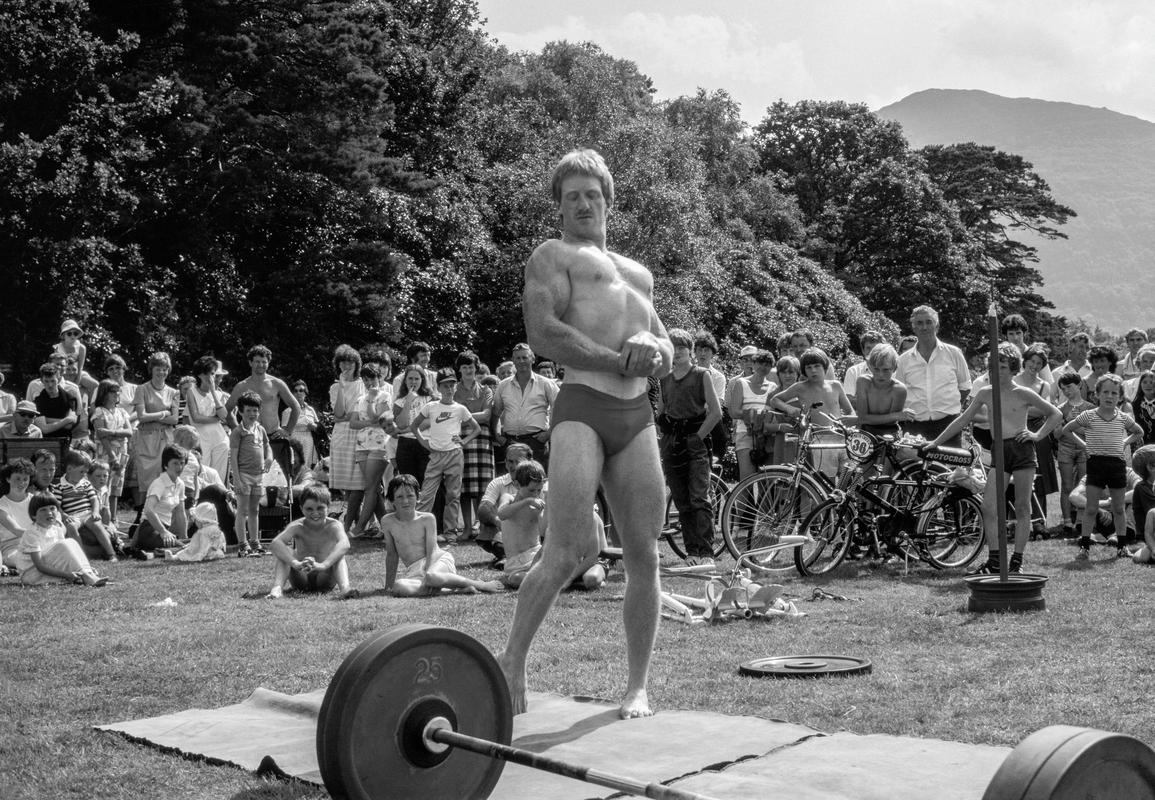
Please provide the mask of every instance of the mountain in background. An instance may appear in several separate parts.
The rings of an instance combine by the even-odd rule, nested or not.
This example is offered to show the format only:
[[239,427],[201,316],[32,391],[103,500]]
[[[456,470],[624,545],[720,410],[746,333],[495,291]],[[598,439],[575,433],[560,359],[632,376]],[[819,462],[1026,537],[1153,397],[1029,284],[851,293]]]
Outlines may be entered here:
[[900,122],[912,147],[973,141],[1024,157],[1049,184],[1056,200],[1074,209],[1078,216],[1059,228],[1070,238],[1045,242],[1027,231],[1014,236],[1038,248],[1039,268],[1045,280],[1040,293],[1055,304],[1057,312],[1121,333],[1131,327],[1155,327],[1155,293],[1151,289],[1155,274],[1155,123],[1101,108],[1024,98],[1007,98],[981,91],[933,89],[919,92],[878,110],[877,116]]

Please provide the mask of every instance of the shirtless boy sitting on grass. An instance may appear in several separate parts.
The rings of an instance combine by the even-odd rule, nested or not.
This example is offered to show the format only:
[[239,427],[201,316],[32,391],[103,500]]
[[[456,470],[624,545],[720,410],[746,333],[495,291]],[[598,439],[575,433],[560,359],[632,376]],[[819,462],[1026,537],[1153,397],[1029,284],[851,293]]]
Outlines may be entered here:
[[[439,548],[436,541],[436,522],[432,513],[416,511],[420,487],[415,477],[401,473],[390,480],[386,495],[396,510],[383,518],[381,526],[387,551],[386,566],[386,589],[399,597],[412,597],[438,594],[442,589],[464,593],[497,592],[503,590],[499,581],[478,581],[458,575],[453,557],[449,552]],[[401,576],[397,577],[399,562],[404,571]]]
[[[1021,355],[1015,345],[1005,342],[998,346],[999,382],[1001,401],[1003,464],[1006,486],[1012,478],[1017,487],[1026,487],[1019,494],[1020,500],[1015,503],[1016,529],[1013,553],[1010,558],[1009,573],[1022,574],[1023,557],[1031,528],[1031,508],[1029,487],[1033,485],[1037,462],[1034,444],[1045,437],[1063,421],[1059,409],[1030,389],[1012,382],[1022,365]],[[988,474],[983,500],[983,520],[989,552],[988,561],[971,574],[998,574],[1000,570],[996,505],[997,489],[993,471]],[[929,444],[928,448],[935,447],[959,434],[982,408],[987,407],[989,415],[993,416],[993,386],[984,386],[975,395],[963,413]],[[1027,427],[1027,410],[1033,406],[1048,417],[1039,431],[1031,432]]]
[[281,598],[287,582],[294,589],[304,592],[328,592],[334,588],[338,589],[340,598],[355,597],[356,591],[351,589],[347,563],[344,557],[350,548],[350,542],[340,521],[328,517],[330,494],[325,486],[314,484],[303,488],[300,495],[300,506],[303,517],[290,523],[271,543],[270,548],[276,559],[274,583],[267,597],[271,599]]
[[[502,533],[506,556],[502,581],[509,589],[517,589],[533,565],[539,559],[546,530],[544,489],[545,475],[543,467],[533,459],[520,462],[511,474],[517,490],[516,495],[500,506],[496,513],[502,524]],[[600,587],[606,579],[606,566],[597,559],[606,545],[603,526],[595,513],[596,535],[592,543],[594,550],[585,554],[575,573],[574,583],[579,581],[584,588],[592,590]]]

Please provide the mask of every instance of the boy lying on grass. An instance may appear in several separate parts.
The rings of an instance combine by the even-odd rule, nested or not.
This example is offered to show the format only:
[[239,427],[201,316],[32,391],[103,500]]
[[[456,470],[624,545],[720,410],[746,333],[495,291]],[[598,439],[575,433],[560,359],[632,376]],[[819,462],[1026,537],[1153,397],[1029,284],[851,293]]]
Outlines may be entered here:
[[[516,493],[512,499],[508,499],[497,509],[497,516],[502,522],[502,533],[506,556],[502,581],[510,590],[518,588],[534,563],[539,560],[546,532],[544,488],[545,474],[541,464],[533,460],[526,460],[518,464],[512,473]],[[606,545],[604,529],[595,512],[596,535],[591,543],[592,549],[583,560],[576,571],[574,581],[591,590],[601,587],[606,578],[606,565],[597,559]]]
[[[386,567],[386,589],[399,597],[411,597],[437,594],[444,590],[464,593],[497,592],[502,590],[501,582],[495,581],[477,581],[457,574],[453,555],[439,548],[436,542],[436,525],[434,516],[430,513],[417,511],[417,502],[421,486],[412,475],[400,474],[391,479],[387,488],[387,498],[396,509],[382,519],[382,530],[387,550]],[[399,564],[403,571],[400,577],[397,576]]]
[[327,517],[331,497],[327,488],[319,484],[303,487],[300,497],[301,518],[292,522],[272,541],[270,548],[276,559],[274,584],[266,598],[281,599],[287,582],[291,588],[304,592],[327,592],[337,588],[340,598],[356,597],[357,592],[351,588],[347,564],[344,557],[351,546],[341,521]]

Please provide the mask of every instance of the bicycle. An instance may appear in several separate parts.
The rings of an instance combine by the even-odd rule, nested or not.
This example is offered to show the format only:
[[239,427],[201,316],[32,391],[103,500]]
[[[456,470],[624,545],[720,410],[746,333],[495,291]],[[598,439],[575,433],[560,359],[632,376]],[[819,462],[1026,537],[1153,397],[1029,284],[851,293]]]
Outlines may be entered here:
[[[810,455],[812,450],[829,449],[829,444],[815,444],[814,439],[823,429],[813,425],[812,416],[823,404],[815,402],[799,420],[798,451],[794,464],[768,466],[742,480],[732,488],[721,511],[721,528],[726,547],[736,560],[747,553],[774,545],[784,536],[797,535],[803,520],[837,487],[834,480],[812,465]],[[776,549],[766,551],[767,555],[754,564],[761,571],[771,573],[794,569],[787,552]]]
[[[945,470],[898,461],[897,452],[924,444],[921,440],[879,436],[860,430],[848,430],[846,448],[852,464],[842,487],[811,512],[800,528],[807,541],[794,551],[795,568],[804,576],[820,575],[836,568],[846,557],[852,545],[883,559],[892,555],[924,561],[939,569],[967,566],[981,552],[984,542],[981,500],[974,493],[953,483]],[[964,467],[973,461],[969,450],[942,447],[922,450],[924,462]],[[900,469],[893,475],[880,473],[882,463],[900,464]]]
[[[680,536],[681,532],[679,515],[667,486],[667,495],[666,512],[662,530],[662,535],[672,552],[680,559],[686,559],[686,553],[681,546]],[[722,510],[730,488],[723,478],[720,464],[712,467],[709,480],[709,501],[711,505],[713,523],[716,532],[720,530]],[[728,551],[724,537],[716,535],[713,557],[718,558]]]
[[[686,554],[681,545],[681,532],[677,509],[667,486],[667,499],[665,516],[661,534],[673,553],[680,559],[686,559]],[[716,531],[720,528],[721,512],[730,488],[721,475],[721,469],[716,466],[711,470],[709,488],[709,497],[712,509],[712,515]],[[608,543],[613,546],[620,547],[621,543],[614,527],[614,522],[608,502],[600,486],[596,496],[596,509],[604,524]],[[714,548],[714,558],[719,558],[728,551],[723,537],[717,536]]]

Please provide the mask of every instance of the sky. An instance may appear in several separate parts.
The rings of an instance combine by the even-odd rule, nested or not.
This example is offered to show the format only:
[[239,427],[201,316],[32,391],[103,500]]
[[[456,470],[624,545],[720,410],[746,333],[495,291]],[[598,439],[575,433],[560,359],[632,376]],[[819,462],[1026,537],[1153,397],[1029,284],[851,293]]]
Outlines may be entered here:
[[631,60],[654,81],[657,100],[695,93],[697,88],[726,89],[742,107],[743,117],[752,125],[760,120],[766,107],[780,98],[790,102],[806,99],[864,102],[873,110],[928,88],[978,89],[1009,97],[1028,97],[1102,107],[1155,122],[1155,2],[1140,0],[820,0],[797,2],[782,0],[590,0],[565,4],[552,0],[477,0],[487,33],[512,50],[538,50],[549,40],[592,41],[614,56]]

